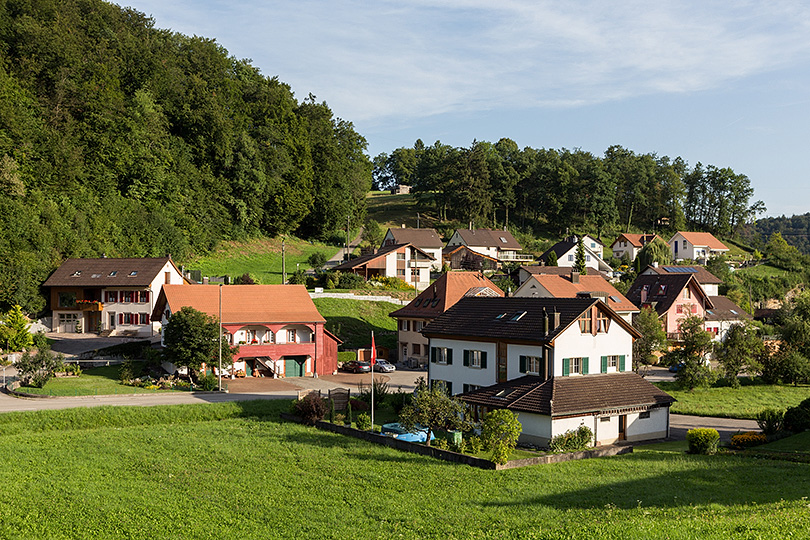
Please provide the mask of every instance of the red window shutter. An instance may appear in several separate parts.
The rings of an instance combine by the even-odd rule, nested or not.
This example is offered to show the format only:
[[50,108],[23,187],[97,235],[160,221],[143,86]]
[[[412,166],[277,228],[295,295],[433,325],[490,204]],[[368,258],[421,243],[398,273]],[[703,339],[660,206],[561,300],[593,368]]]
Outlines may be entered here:
[[119,324],[124,324],[124,315],[123,313],[119,313]]

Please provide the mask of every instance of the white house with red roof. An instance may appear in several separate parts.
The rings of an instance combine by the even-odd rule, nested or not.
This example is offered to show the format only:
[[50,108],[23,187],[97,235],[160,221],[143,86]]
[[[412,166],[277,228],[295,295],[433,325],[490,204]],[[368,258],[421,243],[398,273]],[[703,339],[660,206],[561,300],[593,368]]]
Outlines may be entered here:
[[710,233],[702,232],[678,232],[668,241],[673,257],[674,261],[690,259],[705,265],[709,258],[722,255],[728,252],[729,248],[726,246]]
[[[410,243],[384,245],[375,253],[360,256],[336,266],[334,270],[344,272],[351,272],[362,276],[367,280],[380,276],[399,278],[418,290],[422,290],[427,287],[430,282],[430,272],[436,260],[430,253]],[[439,261],[441,261],[441,250],[439,250]]]
[[640,250],[647,244],[658,238],[663,242],[665,241],[655,234],[644,234],[622,233],[610,246],[614,257],[621,259],[625,254],[629,257],[630,261],[634,261]]
[[219,320],[220,308],[223,331],[229,343],[240,348],[233,358],[232,373],[255,377],[294,377],[331,374],[337,372],[337,348],[340,340],[324,328],[325,319],[318,311],[304,285],[232,285],[224,286],[202,285],[165,285],[161,291],[152,314],[152,320],[166,325],[173,314],[187,305]]
[[410,244],[422,250],[434,258],[431,266],[435,270],[441,269],[442,260],[442,251],[445,244],[435,229],[431,228],[389,228],[386,233],[381,244],[381,248],[394,245]]
[[518,253],[523,247],[508,230],[477,229],[457,229],[447,244],[447,248],[463,245],[476,252],[497,259],[502,262],[527,261],[534,260],[532,255]]

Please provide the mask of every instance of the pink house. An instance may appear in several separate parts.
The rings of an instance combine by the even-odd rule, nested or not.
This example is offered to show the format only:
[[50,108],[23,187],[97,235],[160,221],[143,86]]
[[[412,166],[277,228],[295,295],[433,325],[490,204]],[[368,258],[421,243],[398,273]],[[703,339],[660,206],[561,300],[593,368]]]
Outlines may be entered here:
[[678,339],[680,320],[693,314],[704,319],[707,309],[714,308],[713,304],[693,275],[688,273],[680,274],[671,274],[639,275],[634,282],[628,292],[627,297],[630,301],[641,308],[650,307],[655,310],[658,314],[663,326],[671,339]]

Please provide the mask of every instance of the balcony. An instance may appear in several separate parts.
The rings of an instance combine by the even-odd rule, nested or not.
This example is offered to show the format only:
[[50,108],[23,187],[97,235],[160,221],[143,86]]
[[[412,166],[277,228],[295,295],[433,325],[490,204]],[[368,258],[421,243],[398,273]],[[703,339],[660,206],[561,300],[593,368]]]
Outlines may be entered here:
[[498,260],[505,262],[533,262],[535,258],[533,254],[526,254],[511,252],[503,252],[498,254]]
[[79,310],[84,311],[95,312],[99,312],[103,311],[104,304],[99,301],[91,300],[76,300],[76,306]]
[[408,261],[408,268],[430,268],[434,261],[426,260],[420,260],[412,259]]

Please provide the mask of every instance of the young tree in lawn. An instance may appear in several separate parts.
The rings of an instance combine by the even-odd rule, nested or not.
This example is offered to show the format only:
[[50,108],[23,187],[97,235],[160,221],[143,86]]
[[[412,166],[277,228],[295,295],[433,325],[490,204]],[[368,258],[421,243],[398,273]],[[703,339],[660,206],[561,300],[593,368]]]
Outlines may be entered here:
[[[164,330],[163,342],[165,347],[164,354],[166,359],[177,366],[187,366],[191,372],[197,372],[201,369],[203,364],[212,365],[218,365],[218,353],[219,349],[218,338],[220,330],[218,322],[215,318],[188,306],[184,306],[170,318]],[[238,351],[238,347],[231,348],[223,335],[222,340],[222,367],[231,366],[233,354]]]
[[643,307],[638,316],[633,320],[633,325],[643,336],[637,339],[633,343],[633,369],[638,372],[642,365],[652,365],[657,359],[654,353],[666,351],[668,345],[666,333],[655,310],[648,307]]
[[586,274],[587,270],[586,263],[585,251],[584,242],[581,236],[577,243],[577,248],[575,258],[575,263],[573,269],[581,274]]
[[703,329],[703,318],[696,316],[690,316],[683,319],[679,326],[682,342],[681,346],[668,353],[666,359],[670,365],[680,365],[675,377],[680,386],[691,391],[698,387],[709,387],[714,380],[713,373],[705,361],[705,357],[712,350],[712,335]]
[[23,313],[20,305],[14,305],[6,314],[3,319],[4,330],[2,336],[4,342],[3,346],[11,351],[19,351],[30,348],[33,342],[32,336],[29,330],[30,323]]
[[432,434],[438,429],[451,430],[464,430],[470,425],[466,418],[466,407],[464,403],[448,395],[445,383],[437,381],[429,388],[423,377],[417,379],[417,384],[412,401],[404,407],[399,417],[399,421],[403,428],[411,433],[422,432],[426,434],[426,443],[429,447]]
[[362,235],[362,239],[367,242],[374,249],[378,248],[382,242],[382,241],[385,236],[386,232],[377,221],[371,219],[367,219],[364,225]]
[[508,460],[509,455],[516,446],[519,437],[522,431],[522,426],[519,421],[517,415],[511,411],[506,409],[496,409],[486,414],[483,421],[481,436],[485,445],[492,453],[492,460],[497,463],[501,464],[505,464]]
[[652,242],[647,243],[639,252],[635,261],[635,269],[636,273],[641,273],[646,267],[651,265],[655,262],[662,264],[667,264],[671,263],[672,259],[671,251],[667,243],[656,237]]
[[764,345],[761,339],[756,335],[754,327],[748,324],[735,324],[728,330],[724,342],[718,347],[717,357],[723,372],[723,379],[732,387],[737,389],[740,385],[738,377],[743,370],[753,372],[760,371],[762,366],[759,360],[764,353]]
[[308,257],[307,261],[313,269],[317,271],[321,270],[326,263],[327,259],[326,255],[322,252],[314,252]]
[[558,259],[557,255],[555,251],[550,251],[546,259],[546,266],[549,266],[554,267],[558,266]]

